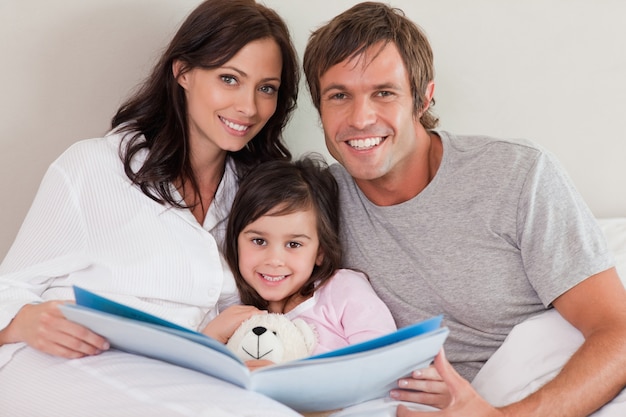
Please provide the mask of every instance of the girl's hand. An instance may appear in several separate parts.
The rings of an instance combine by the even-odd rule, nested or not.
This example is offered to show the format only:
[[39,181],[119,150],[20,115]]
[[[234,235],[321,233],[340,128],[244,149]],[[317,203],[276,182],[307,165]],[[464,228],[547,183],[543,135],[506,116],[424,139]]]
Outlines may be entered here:
[[452,397],[447,385],[442,378],[434,365],[428,367],[417,371],[414,371],[411,378],[405,378],[398,381],[399,389],[392,390],[390,394],[391,397],[398,400],[418,403],[442,409],[449,405]]
[[260,360],[252,359],[254,360],[249,360],[245,362],[246,365],[250,371],[252,371],[271,365],[275,364],[274,362],[267,360]]
[[0,332],[0,344],[20,342],[24,342],[35,349],[53,355],[71,359],[98,354],[110,348],[106,339],[94,333],[82,326],[66,319],[57,306],[71,301],[49,301],[38,304],[29,304],[22,307],[9,325]]
[[234,305],[227,308],[210,322],[208,324],[202,331],[202,333],[215,339],[222,343],[226,344],[232,335],[242,322],[256,314],[267,314],[267,311],[260,310],[255,307],[247,305]]

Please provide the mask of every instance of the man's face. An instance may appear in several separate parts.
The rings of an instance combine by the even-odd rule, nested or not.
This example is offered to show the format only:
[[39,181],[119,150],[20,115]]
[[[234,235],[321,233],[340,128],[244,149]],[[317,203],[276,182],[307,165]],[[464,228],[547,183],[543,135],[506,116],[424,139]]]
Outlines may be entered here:
[[325,135],[326,145],[330,153],[358,182],[369,181],[400,179],[415,152],[417,144],[416,127],[419,123],[413,113],[413,100],[407,71],[395,44],[389,43],[381,49],[381,44],[370,47],[362,56],[341,62],[331,67],[320,79],[320,113]]

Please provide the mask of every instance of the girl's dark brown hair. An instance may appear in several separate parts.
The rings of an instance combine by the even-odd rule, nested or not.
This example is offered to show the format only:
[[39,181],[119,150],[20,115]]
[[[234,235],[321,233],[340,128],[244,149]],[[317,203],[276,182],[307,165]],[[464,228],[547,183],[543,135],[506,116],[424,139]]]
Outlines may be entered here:
[[263,163],[250,172],[242,182],[233,204],[226,232],[225,247],[225,256],[232,271],[243,303],[255,306],[260,309],[268,309],[268,304],[243,278],[239,270],[238,237],[247,225],[270,212],[272,216],[279,216],[302,210],[313,209],[317,219],[317,227],[320,249],[323,253],[322,263],[314,267],[312,274],[300,290],[299,294],[306,297],[312,295],[314,291],[329,280],[340,266],[342,254],[338,233],[339,227],[339,203],[337,183],[322,158],[313,153],[294,162],[284,161],[274,161]]
[[[276,12],[251,0],[207,0],[199,5],[185,20],[148,78],[131,98],[120,107],[112,119],[112,128],[122,132],[130,132],[132,136],[121,144],[120,155],[124,163],[126,175],[148,196],[158,202],[171,204],[176,207],[187,207],[173,195],[170,184],[177,179],[189,181],[196,196],[200,195],[195,176],[190,164],[187,118],[187,104],[183,88],[177,82],[172,69],[173,61],[182,61],[183,72],[198,68],[210,69],[219,67],[231,59],[239,50],[252,41],[269,38],[275,40],[280,49],[283,61],[276,110],[265,126],[242,150],[228,154],[235,162],[239,176],[243,176],[246,172],[260,162],[277,159],[291,160],[291,155],[282,140],[282,132],[296,106],[299,78],[297,56],[286,25]],[[144,150],[148,155],[140,168],[132,165],[133,159]]]
[[434,69],[432,49],[425,35],[419,27],[405,16],[402,10],[377,2],[362,2],[341,13],[325,25],[314,31],[310,37],[304,53],[303,66],[313,103],[319,112],[321,96],[319,83],[322,76],[333,66],[348,59],[359,59],[370,47],[387,45],[392,42],[396,46],[407,71],[413,97],[414,115],[421,114],[420,122],[427,130],[437,126],[438,118],[429,111],[435,100],[428,103],[424,100],[429,82],[434,81]]

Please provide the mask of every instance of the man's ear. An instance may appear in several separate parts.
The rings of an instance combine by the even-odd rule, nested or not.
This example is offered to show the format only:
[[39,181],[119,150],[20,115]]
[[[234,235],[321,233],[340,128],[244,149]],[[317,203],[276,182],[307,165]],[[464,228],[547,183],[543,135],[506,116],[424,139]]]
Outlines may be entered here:
[[188,71],[186,71],[184,63],[180,60],[174,60],[172,64],[172,72],[174,77],[177,81],[179,85],[185,89],[187,89],[188,83],[188,76],[187,78]]
[[431,103],[434,96],[435,85],[434,81],[430,81],[427,86],[425,94],[425,99],[424,108],[421,110],[421,114],[425,113],[428,109],[429,108]]

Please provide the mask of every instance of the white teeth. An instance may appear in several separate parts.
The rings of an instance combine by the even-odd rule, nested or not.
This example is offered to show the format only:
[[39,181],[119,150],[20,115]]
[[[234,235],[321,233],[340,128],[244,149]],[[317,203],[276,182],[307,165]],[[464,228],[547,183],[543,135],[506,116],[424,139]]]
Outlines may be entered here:
[[242,132],[248,129],[248,126],[242,125],[237,124],[229,121],[225,119],[220,117],[220,118],[224,124],[225,124],[232,129]]
[[370,149],[380,144],[382,140],[382,137],[372,137],[370,138],[349,140],[348,143],[350,146],[358,150],[363,150]]
[[285,275],[279,276],[271,276],[263,274],[261,274],[264,279],[268,281],[275,282],[281,281],[281,280],[285,279],[286,276]]

